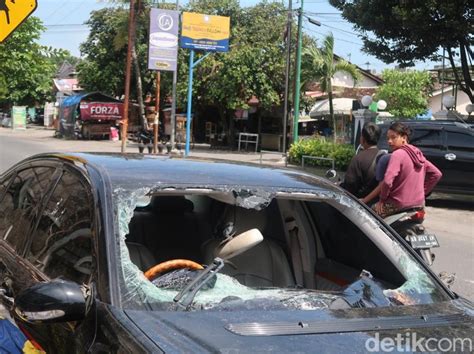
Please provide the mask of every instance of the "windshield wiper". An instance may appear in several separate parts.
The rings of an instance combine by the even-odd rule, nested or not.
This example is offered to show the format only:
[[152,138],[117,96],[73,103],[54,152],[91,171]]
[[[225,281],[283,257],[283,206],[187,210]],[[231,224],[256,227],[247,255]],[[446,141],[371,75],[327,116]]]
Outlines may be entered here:
[[184,288],[177,294],[173,300],[183,309],[188,309],[197,293],[206,283],[222,269],[224,265],[224,261],[220,258],[216,257],[213,261],[213,263],[209,265],[195,278]]

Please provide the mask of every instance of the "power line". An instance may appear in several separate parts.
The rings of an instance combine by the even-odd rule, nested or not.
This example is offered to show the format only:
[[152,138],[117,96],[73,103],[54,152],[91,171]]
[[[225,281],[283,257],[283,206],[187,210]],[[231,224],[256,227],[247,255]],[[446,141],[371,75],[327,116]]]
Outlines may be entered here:
[[42,25],[45,27],[59,27],[76,26],[89,26],[86,24],[48,24],[46,25]]
[[305,14],[315,15],[332,16],[342,16],[342,13],[338,13],[334,12],[331,13],[327,12],[328,13],[320,12],[304,11]]
[[[363,43],[360,43],[352,41],[347,40],[337,37],[334,36],[334,38],[340,41],[347,42],[347,43],[354,44],[362,48],[364,46]],[[306,26],[305,25],[305,30],[315,33],[325,36],[328,34],[316,31],[311,29]]]
[[333,26],[327,25],[323,23],[322,22],[322,26],[324,26],[338,31],[342,32],[358,37],[358,35],[354,32],[341,29]]
[[[68,14],[61,18],[63,19],[60,20],[63,20],[67,18],[72,14],[83,5],[82,2],[78,2],[77,6],[75,6],[71,11],[70,10]],[[59,24],[58,22],[55,24]]]
[[89,29],[66,29],[64,30],[49,30],[43,33],[42,35],[53,35],[65,33],[67,32],[70,33],[89,32]]

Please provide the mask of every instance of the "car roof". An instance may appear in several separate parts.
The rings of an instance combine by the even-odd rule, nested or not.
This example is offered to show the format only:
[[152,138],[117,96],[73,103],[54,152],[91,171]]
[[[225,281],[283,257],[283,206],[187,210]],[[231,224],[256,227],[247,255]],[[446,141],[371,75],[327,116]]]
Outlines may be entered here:
[[412,127],[427,128],[438,128],[451,127],[463,129],[468,131],[472,131],[473,124],[465,123],[457,121],[451,120],[399,120],[395,121],[386,122],[379,125],[382,127],[387,127],[396,122],[402,123]]
[[82,165],[86,168],[93,168],[101,174],[110,178],[113,185],[119,185],[126,188],[134,188],[156,186],[157,184],[169,187],[183,185],[190,185],[202,187],[211,186],[219,186],[260,187],[270,189],[274,188],[285,189],[308,189],[315,190],[341,192],[334,184],[322,178],[306,173],[284,168],[277,168],[253,164],[238,163],[229,161],[191,158],[175,158],[171,157],[141,154],[97,153],[52,153],[36,155],[26,161],[35,161],[43,159],[60,159]]

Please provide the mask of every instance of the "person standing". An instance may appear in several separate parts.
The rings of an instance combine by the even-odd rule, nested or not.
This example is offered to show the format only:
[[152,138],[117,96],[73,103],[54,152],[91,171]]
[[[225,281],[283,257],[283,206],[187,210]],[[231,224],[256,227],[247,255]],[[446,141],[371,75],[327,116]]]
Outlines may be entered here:
[[377,143],[380,137],[381,132],[379,126],[371,122],[364,124],[361,134],[360,143],[363,148],[363,150],[353,157],[346,172],[344,182],[340,185],[358,198],[363,198],[377,186],[377,182],[375,178],[375,173],[376,159],[380,151],[377,147]]
[[442,176],[440,170],[427,160],[421,151],[416,147],[409,143],[410,128],[399,122],[393,123],[387,132],[387,141],[392,153],[382,182],[380,188],[379,202],[375,205],[375,210],[380,216],[384,217],[403,209],[414,207],[423,207],[425,202],[425,197],[431,192]]

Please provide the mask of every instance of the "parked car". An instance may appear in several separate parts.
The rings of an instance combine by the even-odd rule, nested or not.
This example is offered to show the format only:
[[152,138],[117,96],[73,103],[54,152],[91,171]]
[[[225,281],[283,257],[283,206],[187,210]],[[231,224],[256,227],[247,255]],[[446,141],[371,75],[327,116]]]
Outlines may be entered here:
[[[435,188],[436,192],[460,194],[474,195],[474,131],[471,125],[460,123],[453,121],[425,121],[409,120],[402,122],[411,128],[412,134],[410,138],[410,143],[418,147],[428,159],[440,169],[443,174],[443,176]],[[388,149],[386,138],[386,133],[391,123],[381,124],[382,132],[378,147],[382,149]]]
[[0,297],[24,333],[48,353],[119,352],[315,352],[362,352],[409,332],[436,342],[444,338],[474,338],[474,305],[451,292],[404,240],[363,204],[329,181],[297,171],[214,161],[137,155],[78,154],[39,154],[17,164],[0,177]]

